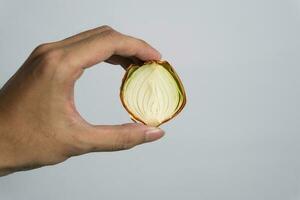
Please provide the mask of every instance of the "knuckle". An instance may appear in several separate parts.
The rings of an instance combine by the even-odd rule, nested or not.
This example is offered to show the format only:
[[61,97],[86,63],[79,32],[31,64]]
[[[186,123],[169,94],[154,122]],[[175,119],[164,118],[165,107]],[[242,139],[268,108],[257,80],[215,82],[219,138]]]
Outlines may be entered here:
[[81,134],[71,134],[72,138],[71,136],[70,142],[71,141],[69,145],[66,145],[68,148],[66,152],[68,152],[71,156],[78,155],[89,152],[93,151],[94,149],[90,147],[90,146],[84,139]]
[[36,58],[37,59],[39,64],[38,65],[35,69],[35,72],[36,76],[45,75],[47,76],[53,74],[58,68],[61,65],[63,57],[63,52],[62,54],[61,50],[56,50],[52,49],[54,50],[48,50],[47,52],[43,53]]
[[82,139],[76,133],[68,132],[67,134],[63,134],[63,136],[57,136],[58,140],[57,138],[58,143],[57,148],[59,149],[63,156],[68,157],[76,156],[81,154],[86,153],[88,148],[86,146],[82,141]]
[[113,30],[110,26],[106,25],[105,25],[98,27],[94,29],[96,33],[101,35],[103,33],[107,32],[108,30],[108,32]]
[[116,142],[115,149],[118,150],[125,150],[133,148],[136,145],[135,142],[134,138],[130,132],[126,132],[128,133],[124,133],[119,135],[117,140]]
[[99,30],[113,30],[110,26],[106,25],[103,25],[99,27]]
[[41,60],[44,65],[47,66],[57,65],[60,61],[61,62],[63,55],[63,51],[59,49],[53,49],[51,50],[50,50],[46,52],[41,55]]
[[61,58],[62,54],[63,53],[61,49],[52,49],[54,50],[50,50],[43,54],[43,58],[48,61],[51,61],[56,60]]
[[100,34],[103,36],[111,39],[114,39],[118,34],[115,30],[111,29],[108,29],[104,31]]
[[50,43],[44,43],[39,45],[34,49],[32,54],[35,56],[37,56],[46,52],[49,51],[52,46],[52,44]]

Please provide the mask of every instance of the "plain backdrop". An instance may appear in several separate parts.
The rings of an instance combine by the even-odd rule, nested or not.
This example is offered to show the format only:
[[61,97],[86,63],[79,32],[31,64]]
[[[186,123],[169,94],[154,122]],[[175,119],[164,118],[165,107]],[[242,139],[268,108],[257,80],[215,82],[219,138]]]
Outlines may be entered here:
[[[59,40],[85,30],[106,24],[121,32],[144,39],[158,49],[166,59],[175,67],[185,86],[188,98],[187,106],[179,116],[161,127],[166,131],[166,136],[158,142],[137,147],[128,151],[108,153],[94,153],[70,159],[59,165],[14,174],[0,178],[0,200],[63,200],[67,199],[78,200],[120,199],[137,200],[169,199],[176,200],[300,200],[300,60],[300,0],[234,0],[162,1],[154,0],[118,1],[108,0],[104,1],[54,0],[49,1],[29,0],[24,1],[0,0],[0,87],[8,80],[38,44]],[[121,81],[124,71],[121,67],[102,63],[86,71],[76,85],[76,104],[83,117],[93,124],[114,124],[130,122],[129,117],[121,105],[118,94]]]

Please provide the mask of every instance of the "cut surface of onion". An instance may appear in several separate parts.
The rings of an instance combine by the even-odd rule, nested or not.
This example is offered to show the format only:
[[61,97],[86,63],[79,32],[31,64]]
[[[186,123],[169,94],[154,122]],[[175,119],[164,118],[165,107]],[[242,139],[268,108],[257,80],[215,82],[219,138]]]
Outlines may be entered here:
[[120,91],[120,97],[123,105],[134,121],[139,121],[147,125],[154,126],[158,126],[176,116],[183,108],[186,102],[186,95],[181,81],[175,71],[167,61],[147,61],[142,66],[132,65],[128,68],[126,73],[123,79]]

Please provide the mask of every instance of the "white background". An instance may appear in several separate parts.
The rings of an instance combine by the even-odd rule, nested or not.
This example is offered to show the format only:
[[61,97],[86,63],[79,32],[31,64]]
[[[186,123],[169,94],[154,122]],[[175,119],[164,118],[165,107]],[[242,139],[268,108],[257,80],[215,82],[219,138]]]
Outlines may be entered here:
[[[48,1],[28,0],[24,1],[0,0],[0,86],[2,86],[24,61],[34,47],[41,43],[59,40],[82,31],[102,25],[107,24],[121,32],[144,39],[158,49],[162,54],[176,69],[186,88],[188,99],[187,107],[177,118],[162,126],[166,131],[166,136],[158,142],[141,146],[128,151],[112,153],[95,153],[70,159],[64,163],[31,171],[18,173],[0,178],[0,200],[45,200],[86,199],[93,200],[106,199],[151,200],[155,199],[236,200],[300,200],[300,53],[300,2],[296,0],[239,0],[159,1],[155,0],[123,1],[78,1],[73,0],[63,1],[54,0]],[[122,107],[118,96],[121,79],[124,73],[121,67],[100,64],[87,70],[76,85],[76,102],[78,109],[85,118],[92,123],[101,124],[116,124],[130,121],[128,115]]]

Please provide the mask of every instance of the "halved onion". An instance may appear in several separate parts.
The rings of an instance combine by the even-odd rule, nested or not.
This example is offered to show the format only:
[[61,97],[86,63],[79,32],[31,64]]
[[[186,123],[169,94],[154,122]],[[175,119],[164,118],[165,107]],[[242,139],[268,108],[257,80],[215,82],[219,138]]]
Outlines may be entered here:
[[123,105],[134,121],[138,121],[151,126],[158,126],[176,116],[183,108],[186,102],[186,95],[181,81],[172,66],[166,61],[147,61],[142,66],[132,65],[128,68],[124,76],[120,90],[120,97]]

